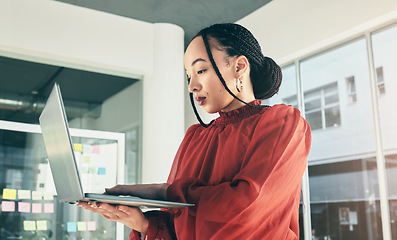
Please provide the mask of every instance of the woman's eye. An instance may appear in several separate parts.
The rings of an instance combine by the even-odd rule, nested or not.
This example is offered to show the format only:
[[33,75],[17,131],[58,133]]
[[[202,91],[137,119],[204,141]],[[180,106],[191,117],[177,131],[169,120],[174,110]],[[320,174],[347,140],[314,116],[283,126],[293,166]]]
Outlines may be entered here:
[[190,83],[191,78],[188,76],[187,77],[187,82]]
[[205,70],[200,70],[196,73],[198,74],[201,74],[205,72],[207,70],[203,69]]

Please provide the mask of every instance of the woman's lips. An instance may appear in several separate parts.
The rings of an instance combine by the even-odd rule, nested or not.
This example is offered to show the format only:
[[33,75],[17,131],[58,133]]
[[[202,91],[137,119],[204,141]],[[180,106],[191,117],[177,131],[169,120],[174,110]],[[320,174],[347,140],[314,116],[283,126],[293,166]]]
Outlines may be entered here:
[[202,105],[203,105],[206,98],[207,97],[196,97],[195,100],[199,103],[197,104],[201,106]]

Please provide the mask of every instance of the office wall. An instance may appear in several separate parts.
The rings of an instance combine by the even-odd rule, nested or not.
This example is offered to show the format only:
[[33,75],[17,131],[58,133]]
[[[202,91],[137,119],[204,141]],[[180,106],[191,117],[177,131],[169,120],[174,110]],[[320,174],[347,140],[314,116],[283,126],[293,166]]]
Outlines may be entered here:
[[[167,178],[173,155],[183,137],[184,132],[183,69],[183,31],[180,27],[170,24],[153,24],[71,5],[55,1],[33,0],[28,1],[18,0],[0,0],[0,55],[25,60],[122,76],[142,79],[143,91],[143,148],[142,152],[143,162],[143,182],[164,182]],[[101,119],[100,126],[112,118],[119,117],[121,104],[110,111],[105,110],[110,119]],[[123,103],[123,93],[109,102]],[[167,57],[158,48],[164,48],[164,43],[172,54],[166,51]],[[159,116],[158,111],[160,104],[165,107],[159,112],[167,117]],[[118,126],[116,130],[124,129],[129,126]],[[128,108],[128,104],[124,103],[124,107]],[[123,121],[119,124],[128,124]],[[116,116],[111,114],[119,112]]]

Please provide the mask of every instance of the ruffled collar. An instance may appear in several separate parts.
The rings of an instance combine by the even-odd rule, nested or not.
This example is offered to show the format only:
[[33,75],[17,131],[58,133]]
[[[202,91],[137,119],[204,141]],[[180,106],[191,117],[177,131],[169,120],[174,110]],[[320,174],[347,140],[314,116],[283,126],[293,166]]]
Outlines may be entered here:
[[[220,116],[216,119],[215,120],[212,125],[215,126],[222,126],[227,125],[233,123],[237,123],[244,119],[257,113],[258,113],[264,109],[250,106],[246,105],[242,107],[228,112],[219,112]],[[250,104],[255,105],[261,105],[261,101],[259,100],[255,100],[251,102],[250,103]]]

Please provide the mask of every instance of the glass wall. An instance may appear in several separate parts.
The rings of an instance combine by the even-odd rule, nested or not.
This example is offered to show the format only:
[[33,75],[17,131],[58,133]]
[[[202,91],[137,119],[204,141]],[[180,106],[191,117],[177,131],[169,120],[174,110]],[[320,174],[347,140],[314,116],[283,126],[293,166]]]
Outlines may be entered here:
[[[363,37],[304,59],[297,59],[298,64],[283,67],[284,80],[281,91],[266,104],[286,103],[298,107],[297,94],[297,82],[301,82],[304,115],[312,129],[312,146],[308,161],[312,238],[317,239],[348,239],[383,239],[382,217],[378,175],[377,154],[385,158],[387,186],[387,194],[389,202],[390,218],[384,223],[391,226],[392,239],[397,239],[397,161],[397,112],[393,110],[397,104],[397,70],[395,66],[397,61],[397,26],[392,26],[375,32],[371,36],[375,66],[373,70],[375,77],[378,105],[380,113],[380,123],[383,149],[377,150],[373,103],[371,92],[371,84],[369,62],[367,51],[367,40]],[[300,239],[304,239],[303,230],[303,219],[300,217],[301,229]],[[300,72],[300,76],[296,76],[296,72]]]
[[[142,106],[142,81],[136,79],[27,61],[0,56],[1,83],[0,88],[0,129],[2,129],[2,121],[36,124],[49,94],[55,82],[59,83],[70,128],[96,130],[125,133],[124,171],[120,174],[124,179],[118,179],[118,183],[132,184],[141,182]],[[21,237],[28,239],[116,239],[116,225],[97,216],[92,215],[73,205],[58,203],[54,188],[48,192],[46,187],[51,186],[51,176],[42,173],[48,173],[48,165],[42,138],[40,134],[17,131],[0,130],[0,239],[17,239]],[[90,186],[90,192],[103,192],[105,187],[110,187],[116,184],[115,174],[109,171],[116,169],[117,163],[113,157],[107,161],[99,159],[113,143],[105,143],[97,139],[75,138],[77,156],[80,162],[83,185]],[[90,163],[114,164],[112,166],[91,166]],[[44,193],[53,196],[53,200],[44,200]],[[32,197],[37,193],[42,195],[42,201]],[[128,240],[130,229],[125,227],[125,235]],[[106,183],[106,186],[94,184],[96,182]],[[39,185],[39,180],[47,183]],[[112,175],[112,180],[105,178]]]
[[[0,224],[0,239],[116,239],[116,224],[103,218],[99,215],[83,209],[74,204],[64,203],[59,203],[48,162],[43,140],[38,127],[33,125],[32,129],[37,129],[37,133],[9,130],[0,129],[0,139],[4,140],[0,143],[0,195],[1,199]],[[118,147],[124,139],[122,135],[117,140],[112,136],[107,140],[106,134],[96,132],[95,138],[89,137],[73,137],[75,155],[84,192],[103,192],[103,188],[115,185],[117,181],[117,162],[122,159]],[[10,135],[19,136],[16,138],[9,138]]]
[[376,161],[374,161],[376,154],[376,145],[374,132],[368,64],[365,39],[361,39],[304,60],[300,65],[306,119],[311,126],[313,139],[311,152],[309,156],[309,176],[312,228],[313,234],[320,239],[377,239],[382,236],[379,205],[379,191],[377,185]]

